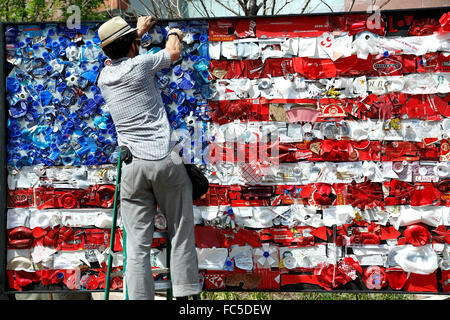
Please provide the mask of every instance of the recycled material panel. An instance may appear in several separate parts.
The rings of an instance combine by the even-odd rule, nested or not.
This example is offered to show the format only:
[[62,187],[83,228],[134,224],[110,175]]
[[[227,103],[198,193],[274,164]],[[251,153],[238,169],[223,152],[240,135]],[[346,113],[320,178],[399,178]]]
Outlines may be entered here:
[[[8,73],[6,77],[8,117],[7,162],[8,166],[7,255],[7,272],[10,290],[30,291],[51,289],[74,290],[94,290],[104,288],[110,240],[118,151],[115,127],[97,84],[97,78],[103,67],[111,63],[98,46],[97,24],[81,24],[79,29],[68,29],[65,24],[6,25],[6,57]],[[183,57],[176,64],[157,73],[156,78],[171,124],[175,127],[186,127],[184,119],[188,116],[208,121],[206,110],[208,91],[208,79],[204,76],[208,68],[208,24],[202,21],[169,23],[156,26],[142,37],[141,54],[153,54],[164,48],[168,27],[178,26],[186,32]],[[122,253],[123,235],[120,228],[116,231],[112,290],[121,290],[123,258]],[[161,271],[165,265],[165,239],[155,239],[152,251],[151,265]],[[155,226],[164,229],[165,218],[159,213]],[[166,279],[166,275],[157,273],[155,280]],[[119,214],[118,227],[122,226]]]
[[[341,14],[329,16],[293,17],[280,24],[280,18],[232,19],[168,23],[184,25],[183,56],[171,69],[157,74],[158,83],[172,128],[188,141],[182,140],[184,156],[201,167],[211,183],[208,194],[194,202],[195,236],[203,290],[383,292],[415,292],[444,293],[449,291],[450,255],[449,147],[450,143],[449,96],[450,17],[444,12],[382,13],[378,22],[369,14]],[[24,30],[8,31],[8,60],[26,75],[10,73],[8,100],[10,110],[9,137],[8,255],[10,287],[16,290],[31,290],[51,285],[74,290],[104,288],[105,265],[111,214],[111,187],[115,182],[114,150],[109,155],[104,143],[108,140],[115,146],[113,126],[93,82],[73,84],[76,100],[69,108],[74,119],[72,131],[67,131],[66,115],[46,82],[39,78],[43,64],[28,70],[18,54],[48,36],[47,24],[39,36],[31,34],[27,43]],[[81,53],[89,40],[94,49],[96,24],[68,36],[56,26],[56,36],[60,46],[67,37]],[[160,25],[143,37],[141,54],[151,54],[163,46],[166,28]],[[101,70],[107,59],[100,55],[85,61],[79,55],[75,63],[76,67],[63,81],[84,67],[88,77]],[[122,288],[121,232],[117,233],[113,290]],[[151,264],[156,270],[165,266],[164,239],[154,239]],[[45,92],[44,101],[33,92],[24,99],[13,89],[29,85],[53,94],[52,101]],[[71,166],[63,166],[64,142],[74,150]],[[51,123],[41,114],[46,107],[56,114]],[[86,113],[85,102],[96,103],[95,113]],[[159,213],[156,227],[165,228],[164,214]],[[15,104],[14,97],[26,103],[27,109]],[[57,141],[59,130],[64,133],[67,141]],[[67,53],[52,60],[69,61]],[[43,139],[48,126],[56,132]],[[85,121],[88,134],[78,129]],[[51,55],[52,49],[37,47]],[[63,82],[56,81],[56,93]],[[52,68],[43,79],[50,78]]]

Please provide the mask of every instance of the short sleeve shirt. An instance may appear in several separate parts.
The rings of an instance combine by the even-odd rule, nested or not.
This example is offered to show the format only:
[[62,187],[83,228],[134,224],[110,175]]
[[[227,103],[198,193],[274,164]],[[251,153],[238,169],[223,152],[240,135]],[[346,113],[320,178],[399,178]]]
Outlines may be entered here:
[[124,58],[116,60],[109,66],[103,68],[99,77],[98,85],[107,105],[117,132],[118,145],[127,146],[135,157],[148,160],[158,160],[167,156],[176,144],[170,139],[172,130],[162,100],[160,91],[157,86],[155,75],[157,71],[169,67],[171,63],[171,57],[167,50],[163,49],[155,54],[142,54],[132,58]]

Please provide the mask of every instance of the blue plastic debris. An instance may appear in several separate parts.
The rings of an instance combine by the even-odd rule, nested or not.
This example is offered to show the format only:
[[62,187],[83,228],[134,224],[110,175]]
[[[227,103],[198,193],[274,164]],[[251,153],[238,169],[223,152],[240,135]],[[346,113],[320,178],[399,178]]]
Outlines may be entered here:
[[[117,163],[117,134],[106,104],[97,85],[97,80],[107,58],[99,47],[100,41],[94,24],[83,24],[77,29],[69,29],[64,24],[5,26],[5,39],[7,46],[8,61],[14,65],[13,71],[6,78],[6,100],[9,108],[7,156],[8,165],[20,167],[31,165],[91,165],[113,163]],[[171,126],[175,128],[186,128],[185,118],[192,114],[198,121],[210,121],[204,102],[210,96],[208,64],[208,23],[199,21],[191,22],[174,23],[171,27],[179,27],[192,34],[192,40],[188,43],[184,42],[182,57],[173,65],[156,73],[157,84],[161,91],[161,95]],[[168,26],[155,26],[143,39],[143,47],[140,54],[155,54],[163,48],[167,34]]]

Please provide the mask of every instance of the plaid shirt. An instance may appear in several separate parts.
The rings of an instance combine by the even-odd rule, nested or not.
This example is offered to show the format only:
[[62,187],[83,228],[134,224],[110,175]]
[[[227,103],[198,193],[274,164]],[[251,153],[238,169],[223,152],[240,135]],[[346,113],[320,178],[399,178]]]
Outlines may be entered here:
[[167,50],[162,50],[155,54],[144,54],[131,58],[123,58],[113,61],[112,65],[103,68],[99,77],[98,85],[106,102],[117,132],[118,144],[122,146],[127,146],[135,157],[148,160],[158,160],[167,156],[175,144],[170,138],[172,130],[155,79],[155,73],[160,70],[169,67],[171,63],[171,57]]

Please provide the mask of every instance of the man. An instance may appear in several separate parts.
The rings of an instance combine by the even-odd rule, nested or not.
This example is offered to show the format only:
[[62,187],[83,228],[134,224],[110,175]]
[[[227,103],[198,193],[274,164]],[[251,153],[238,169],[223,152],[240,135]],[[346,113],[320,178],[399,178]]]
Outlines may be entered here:
[[182,299],[199,294],[198,264],[195,246],[192,200],[192,186],[180,156],[173,149],[175,142],[170,140],[171,130],[163,103],[155,81],[155,72],[167,67],[181,56],[183,33],[178,29],[173,29],[168,32],[166,47],[155,54],[145,54],[139,55],[140,37],[156,23],[152,17],[139,17],[136,29],[131,28],[121,17],[114,17],[99,27],[98,33],[103,51],[113,62],[101,71],[98,83],[116,128],[119,145],[128,147],[132,155],[132,161],[123,163],[120,194],[122,219],[127,236],[126,241],[127,259],[124,280],[129,299],[133,300],[154,299],[154,287],[150,261],[150,252],[153,238],[154,220],[157,204],[166,216],[167,220],[169,238],[172,246],[170,259],[172,288],[174,297]]

